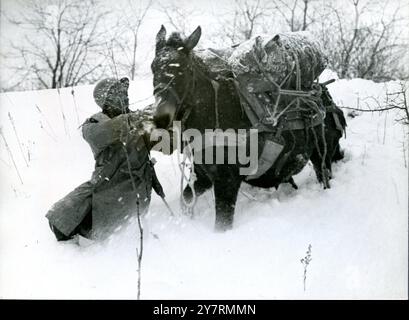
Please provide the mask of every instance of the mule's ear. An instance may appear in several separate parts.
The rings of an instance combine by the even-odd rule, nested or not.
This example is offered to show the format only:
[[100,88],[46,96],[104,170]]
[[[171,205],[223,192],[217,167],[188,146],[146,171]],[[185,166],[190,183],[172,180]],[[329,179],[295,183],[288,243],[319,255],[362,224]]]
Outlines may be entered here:
[[193,32],[185,41],[185,48],[190,51],[191,50],[195,47],[200,39],[201,35],[201,28],[199,25]]
[[281,40],[279,35],[277,33],[272,39],[268,41],[264,47],[264,48],[268,54],[269,53],[278,45],[281,45]]
[[166,42],[166,29],[162,24],[161,27],[159,31],[156,36],[156,51],[157,51],[164,47],[164,46]]

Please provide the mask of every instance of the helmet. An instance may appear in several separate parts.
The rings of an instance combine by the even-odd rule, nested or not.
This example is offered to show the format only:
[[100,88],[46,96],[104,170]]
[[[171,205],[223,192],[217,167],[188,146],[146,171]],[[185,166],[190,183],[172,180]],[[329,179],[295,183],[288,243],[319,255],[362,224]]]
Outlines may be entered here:
[[93,92],[93,96],[96,103],[99,107],[103,108],[107,99],[108,96],[113,93],[111,89],[112,88],[118,85],[123,85],[127,90],[129,86],[129,79],[127,78],[121,78],[120,80],[113,78],[105,78],[107,79],[100,80],[96,85],[94,88]]

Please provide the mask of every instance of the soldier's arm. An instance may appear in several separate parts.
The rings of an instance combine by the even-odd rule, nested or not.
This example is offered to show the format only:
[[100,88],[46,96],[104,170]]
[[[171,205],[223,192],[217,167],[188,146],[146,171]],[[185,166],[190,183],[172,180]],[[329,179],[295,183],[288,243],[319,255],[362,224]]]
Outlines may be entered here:
[[104,115],[89,117],[82,127],[82,133],[85,140],[90,144],[95,147],[99,149],[104,148],[108,146],[113,143],[117,142],[125,138],[128,132],[127,115],[121,115],[112,119]]

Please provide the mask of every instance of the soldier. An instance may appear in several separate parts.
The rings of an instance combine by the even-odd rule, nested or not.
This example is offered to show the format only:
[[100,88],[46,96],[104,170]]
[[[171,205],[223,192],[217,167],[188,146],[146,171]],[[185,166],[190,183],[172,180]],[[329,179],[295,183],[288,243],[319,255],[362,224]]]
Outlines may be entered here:
[[131,112],[129,108],[128,92],[129,82],[127,78],[118,79],[109,78],[100,81],[95,87],[93,94],[95,102],[101,107],[102,111],[88,118],[82,126],[82,133],[84,138],[90,146],[96,162],[94,171],[91,179],[78,187],[54,205],[46,216],[49,220],[50,226],[58,240],[69,240],[77,234],[89,238],[104,238],[109,235],[137,212],[141,214],[147,211],[150,202],[152,186],[160,196],[164,197],[163,191],[156,177],[149,154],[149,140],[143,124],[147,114],[143,111]]

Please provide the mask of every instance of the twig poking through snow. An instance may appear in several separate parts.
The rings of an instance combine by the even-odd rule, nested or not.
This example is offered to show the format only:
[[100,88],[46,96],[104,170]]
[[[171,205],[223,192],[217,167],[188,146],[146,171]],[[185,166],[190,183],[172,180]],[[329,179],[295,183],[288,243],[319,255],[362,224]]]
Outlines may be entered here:
[[399,204],[400,204],[399,198],[399,194],[397,185],[395,179],[392,177],[391,176],[392,183],[394,187],[396,197],[398,205]]
[[44,124],[40,121],[42,120],[39,120],[40,128],[52,139],[56,142],[57,142],[57,139],[47,131],[43,125]]
[[53,140],[57,141],[56,136],[57,138],[57,136],[54,131],[53,128],[49,122],[47,118],[43,113],[37,104],[35,104],[36,109],[39,113],[45,120],[48,126],[49,127],[52,134],[52,135],[49,134],[42,125],[40,120],[41,127]]
[[361,164],[364,165],[365,163],[366,156],[367,152],[367,148],[365,143],[364,147],[364,151],[362,155],[362,159]]
[[0,128],[0,135],[1,135],[4,142],[7,150],[15,168],[21,183],[22,184],[24,184],[21,176],[15,161],[14,158],[14,157],[10,149],[6,139],[4,135],[3,136],[2,128]]
[[70,136],[68,128],[67,122],[63,108],[61,97],[60,88],[57,87],[57,91],[58,95],[60,109],[62,116],[64,127],[66,134],[67,134],[69,138]]
[[405,127],[403,125],[402,127],[403,135],[403,139],[401,145],[402,143],[402,150],[403,154],[404,166],[406,168],[408,167],[407,163],[406,148],[407,144],[406,141],[408,141],[409,133],[406,133]]
[[29,167],[29,165],[24,153],[21,142],[18,135],[16,127],[14,121],[13,117],[12,117],[10,112],[8,112],[8,116],[13,128],[13,130],[15,134],[19,147],[21,154],[27,167]]
[[[141,278],[142,266],[143,253],[144,237],[144,231],[141,219],[140,204],[140,196],[137,190],[136,183],[132,171],[132,169],[128,151],[126,148],[126,143],[124,143],[123,146],[127,161],[128,171],[130,178],[132,187],[136,197],[137,213],[136,211],[137,217],[138,228],[139,234],[139,247],[136,248],[137,260],[138,267],[137,270],[138,277],[137,282],[137,300],[140,300],[141,292],[141,284],[142,276]],[[125,120],[129,130],[126,130],[126,134],[129,135],[130,130],[129,129],[129,122]]]
[[72,87],[71,94],[73,99],[75,112],[76,112],[77,124],[80,125],[80,121],[79,116],[77,105],[75,97],[75,94],[74,87]]
[[[140,248],[136,247],[137,261],[137,300],[140,300],[141,296],[142,269],[143,256],[144,244],[144,230],[141,217],[140,206],[140,195],[136,186],[136,181],[133,173],[130,159],[127,147],[127,142],[123,142],[123,150],[125,154],[127,163],[128,172],[130,179],[133,191],[135,192],[136,201],[136,205],[137,223],[139,233],[139,237],[138,242]],[[120,141],[129,141],[130,139],[129,135],[131,130],[130,122],[124,117],[125,126],[128,129],[121,133]],[[116,64],[114,53],[112,45],[110,49],[112,62],[115,73],[116,78],[119,79]],[[124,112],[126,107],[125,103],[121,99],[120,103]]]
[[306,290],[307,270],[307,269],[309,265],[312,260],[312,246],[310,243],[306,252],[306,256],[299,261],[304,265],[303,283],[304,293]]
[[383,145],[385,145],[386,135],[387,126],[387,122],[388,110],[385,115],[384,122],[384,130],[383,141]]
[[142,267],[143,249],[144,239],[143,228],[141,220],[140,209],[139,205],[140,205],[139,199],[139,195],[138,193],[137,206],[137,219],[140,237],[139,238],[139,250],[138,247],[136,249],[138,265],[138,271],[137,269],[138,274],[137,291],[137,300],[140,300],[141,290],[141,279],[142,279],[141,275]]

